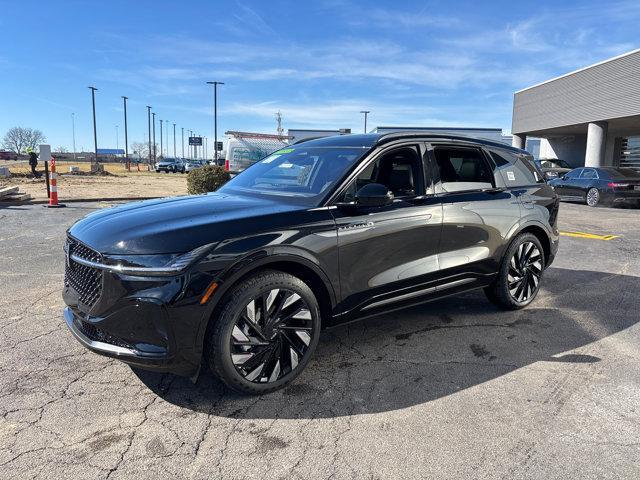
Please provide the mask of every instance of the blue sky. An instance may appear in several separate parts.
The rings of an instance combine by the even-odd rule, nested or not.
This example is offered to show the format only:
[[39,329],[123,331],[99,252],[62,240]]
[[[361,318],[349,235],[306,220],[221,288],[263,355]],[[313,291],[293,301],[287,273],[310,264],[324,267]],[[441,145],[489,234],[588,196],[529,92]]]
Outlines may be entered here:
[[354,132],[362,130],[361,109],[371,110],[369,125],[499,127],[510,130],[513,91],[618,54],[640,47],[640,1],[613,2],[553,1],[523,2],[357,2],[334,0],[308,2],[268,1],[142,1],[0,1],[0,136],[11,126],[25,126],[42,129],[53,147],[72,145],[71,114],[75,112],[77,147],[93,148],[89,84],[97,86],[98,144],[103,148],[116,146],[116,125],[120,125],[120,146],[123,142],[122,94],[129,97],[129,142],[144,141],[147,129],[146,105],[152,105],[160,118],[212,138],[212,92],[206,80],[225,81],[219,93],[219,135],[226,130],[275,132],[275,111],[282,111],[284,128],[352,128]]

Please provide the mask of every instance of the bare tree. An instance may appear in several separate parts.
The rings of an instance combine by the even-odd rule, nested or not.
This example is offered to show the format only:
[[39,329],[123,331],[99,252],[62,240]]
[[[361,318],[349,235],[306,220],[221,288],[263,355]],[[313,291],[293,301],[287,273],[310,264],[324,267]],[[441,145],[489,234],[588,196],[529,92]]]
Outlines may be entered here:
[[39,144],[45,142],[46,138],[40,130],[20,127],[12,127],[5,135],[3,139],[3,147],[16,153],[19,154],[23,153],[27,148],[35,149]]
[[55,152],[60,153],[68,153],[68,149],[67,148],[63,146],[60,146],[55,149]]
[[131,150],[137,158],[138,156],[142,159],[148,159],[149,155],[149,144],[146,142],[133,142],[131,145]]

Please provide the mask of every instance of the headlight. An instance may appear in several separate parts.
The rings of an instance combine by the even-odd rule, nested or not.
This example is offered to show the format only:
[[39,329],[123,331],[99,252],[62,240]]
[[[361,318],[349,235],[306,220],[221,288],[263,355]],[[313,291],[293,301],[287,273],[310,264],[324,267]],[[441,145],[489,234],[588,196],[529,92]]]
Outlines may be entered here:
[[180,274],[195,263],[207,253],[214,245],[215,245],[215,243],[204,245],[184,254],[135,255],[131,255],[109,256],[105,259],[105,263],[101,263],[90,261],[72,254],[71,259],[77,263],[95,268],[129,275],[148,276],[170,276]]

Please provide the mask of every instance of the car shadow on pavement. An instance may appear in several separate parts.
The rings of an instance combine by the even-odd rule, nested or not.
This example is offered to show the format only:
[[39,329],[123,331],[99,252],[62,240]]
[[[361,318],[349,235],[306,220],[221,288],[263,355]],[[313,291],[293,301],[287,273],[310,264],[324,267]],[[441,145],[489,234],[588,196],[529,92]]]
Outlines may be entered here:
[[230,391],[204,367],[196,384],[185,378],[134,370],[141,381],[166,401],[184,408],[220,416],[240,418],[317,418],[392,411],[435,400],[495,379],[535,363],[550,370],[562,364],[592,364],[602,360],[591,354],[574,351],[632,326],[639,321],[637,293],[640,288],[640,277],[590,271],[550,268],[545,274],[544,288],[531,306],[523,310],[506,312],[497,309],[486,300],[481,291],[441,300],[332,329],[323,333],[314,358],[303,373],[286,389],[260,397],[243,396]]

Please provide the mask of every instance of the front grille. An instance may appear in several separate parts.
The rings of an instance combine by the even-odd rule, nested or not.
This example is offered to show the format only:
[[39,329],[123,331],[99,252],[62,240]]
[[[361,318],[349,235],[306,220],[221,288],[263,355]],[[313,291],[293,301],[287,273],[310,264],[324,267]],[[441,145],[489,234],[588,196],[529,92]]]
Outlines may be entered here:
[[103,274],[102,270],[79,264],[70,258],[72,254],[84,259],[100,263],[102,262],[102,256],[97,252],[71,238],[68,238],[65,250],[67,251],[67,260],[65,266],[65,286],[70,287],[78,294],[79,303],[90,309],[99,299],[102,293],[103,281]]
[[133,348],[131,344],[117,337],[112,335],[89,323],[81,320],[77,320],[76,324],[84,335],[91,340],[106,343],[117,346],[130,349]]

